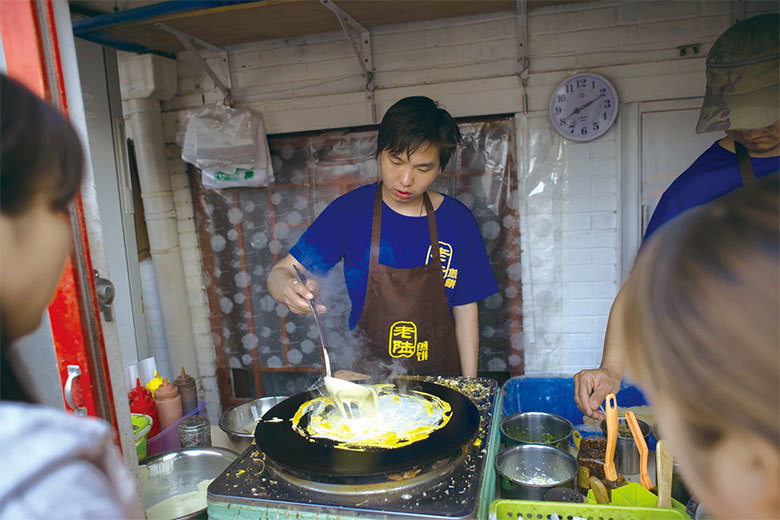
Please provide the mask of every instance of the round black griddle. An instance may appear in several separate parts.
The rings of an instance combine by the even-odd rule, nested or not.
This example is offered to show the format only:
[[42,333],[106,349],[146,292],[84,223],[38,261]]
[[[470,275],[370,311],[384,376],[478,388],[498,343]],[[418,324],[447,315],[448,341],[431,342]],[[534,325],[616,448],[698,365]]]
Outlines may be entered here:
[[[469,398],[457,391],[438,384],[419,381],[399,381],[395,383],[402,391],[417,390],[437,396],[450,404],[452,415],[448,423],[426,438],[405,446],[393,449],[381,448],[358,451],[347,450],[336,447],[337,442],[327,439],[308,439],[293,430],[291,420],[302,404],[321,395],[316,389],[294,395],[270,409],[258,424],[255,433],[256,444],[272,461],[294,472],[323,476],[361,476],[396,473],[447,457],[461,450],[477,433],[480,420],[478,410]],[[268,422],[274,418],[284,419],[276,422]]]

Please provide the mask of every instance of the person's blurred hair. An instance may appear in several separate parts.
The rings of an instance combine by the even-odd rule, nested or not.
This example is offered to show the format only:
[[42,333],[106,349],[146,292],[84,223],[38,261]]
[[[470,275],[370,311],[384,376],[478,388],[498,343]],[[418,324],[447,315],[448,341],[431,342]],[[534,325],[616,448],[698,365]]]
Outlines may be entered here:
[[[0,75],[0,214],[11,217],[20,217],[35,202],[36,198],[43,196],[53,211],[64,211],[75,196],[82,181],[84,158],[78,134],[68,120],[53,107],[20,83],[4,75]],[[14,360],[9,348],[10,338],[6,337],[4,302],[0,302],[0,396],[3,400],[32,401],[32,397],[14,371]]]
[[392,154],[397,155],[405,154],[410,155],[423,145],[433,145],[439,148],[440,169],[444,170],[451,156],[462,139],[457,125],[447,111],[439,107],[437,103],[428,97],[420,96],[414,96],[401,99],[389,108],[381,121],[378,132],[376,156],[386,150]]
[[70,122],[51,105],[40,98],[20,83],[4,75],[0,75],[0,212],[10,215],[17,215],[24,212],[37,195],[43,194],[48,198],[51,208],[60,211],[65,209],[77,192],[81,184],[84,160],[83,152],[78,135]]
[[625,314],[627,369],[640,383],[672,400],[679,409],[681,420],[695,446],[708,449],[735,426],[753,432],[776,447],[780,441],[780,325],[778,321],[780,314],[780,184],[777,174],[750,186],[739,189],[702,207],[696,208],[665,224],[642,249],[634,265],[627,284],[627,310]]

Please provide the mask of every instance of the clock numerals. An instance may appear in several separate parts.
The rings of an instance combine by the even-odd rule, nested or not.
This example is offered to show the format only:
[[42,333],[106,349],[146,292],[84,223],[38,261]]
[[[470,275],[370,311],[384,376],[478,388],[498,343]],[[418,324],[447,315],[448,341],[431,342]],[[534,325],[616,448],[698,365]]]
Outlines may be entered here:
[[548,111],[551,124],[558,132],[568,139],[581,142],[591,141],[603,135],[611,126],[615,120],[618,109],[618,99],[615,90],[607,79],[592,73],[581,73],[561,81],[551,96]]

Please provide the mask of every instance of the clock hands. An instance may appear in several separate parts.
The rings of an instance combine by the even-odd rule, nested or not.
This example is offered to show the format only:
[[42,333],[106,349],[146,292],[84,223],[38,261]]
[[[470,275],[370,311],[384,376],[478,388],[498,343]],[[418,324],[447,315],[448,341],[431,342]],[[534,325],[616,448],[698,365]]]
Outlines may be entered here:
[[605,95],[605,93],[603,93],[598,96],[590,101],[574,109],[574,110],[570,115],[566,117],[567,120],[573,116],[577,114],[590,105]]

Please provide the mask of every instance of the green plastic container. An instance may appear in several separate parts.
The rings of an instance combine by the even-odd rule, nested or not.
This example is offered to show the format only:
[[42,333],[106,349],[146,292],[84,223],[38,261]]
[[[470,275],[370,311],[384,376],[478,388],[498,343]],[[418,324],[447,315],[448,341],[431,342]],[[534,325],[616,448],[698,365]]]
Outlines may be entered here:
[[152,421],[151,417],[145,414],[131,413],[131,419],[137,456],[139,461],[147,456],[147,435],[152,426]]
[[[611,491],[611,501],[610,505],[617,506],[625,506],[647,508],[655,508],[657,503],[657,495],[645,489],[641,485],[631,481],[627,484]],[[676,500],[672,498],[672,508],[682,513],[684,518],[688,518],[685,506]],[[597,504],[592,490],[588,490],[587,502],[591,504]]]
[[549,520],[554,513],[561,519],[578,516],[593,520],[688,520],[689,516],[674,509],[665,509],[607,505],[509,500],[502,499],[493,501],[490,505],[489,514],[489,520],[503,520],[538,519]]

